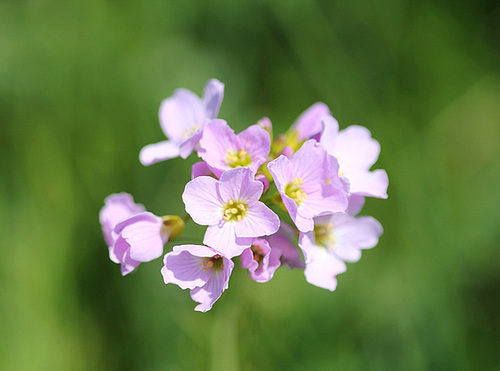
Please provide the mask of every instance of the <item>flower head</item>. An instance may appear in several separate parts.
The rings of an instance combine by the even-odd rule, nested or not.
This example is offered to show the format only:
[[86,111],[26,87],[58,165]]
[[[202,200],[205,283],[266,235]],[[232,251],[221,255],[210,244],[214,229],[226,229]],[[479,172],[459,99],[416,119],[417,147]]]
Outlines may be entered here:
[[234,265],[232,261],[219,252],[209,247],[200,245],[183,245],[181,246],[174,246],[173,251],[165,255],[164,260],[164,265],[161,271],[165,284],[173,283],[177,285],[182,289],[190,289],[192,299],[200,304],[194,310],[205,312],[209,310],[228,286],[228,282]]
[[268,132],[257,124],[249,127],[242,132],[236,135],[224,120],[217,119],[212,121],[205,127],[200,142],[200,149],[199,153],[209,166],[216,169],[220,172],[234,168],[241,167],[248,167],[255,173],[259,167],[265,162],[270,151],[270,137]]
[[343,212],[347,206],[347,184],[341,181],[335,169],[336,162],[334,158],[329,158],[325,150],[314,140],[309,140],[289,159],[283,155],[268,164],[268,168],[275,182],[284,204],[299,231],[306,232],[313,229],[313,217],[326,213]]
[[378,221],[369,216],[354,216],[352,211],[359,210],[359,205],[362,205],[362,199],[354,197],[352,201],[356,204],[348,208],[348,212],[316,217],[314,221],[314,230],[306,233],[301,233],[299,237],[299,245],[302,249],[306,257],[306,277],[308,281],[318,286],[331,289],[337,284],[332,274],[332,270],[345,269],[340,262],[357,262],[361,256],[361,249],[373,248],[377,244],[383,228]]
[[205,87],[203,96],[201,99],[189,90],[185,89],[177,89],[172,96],[164,100],[160,106],[159,115],[160,125],[165,135],[169,140],[145,146],[140,153],[140,160],[142,164],[147,166],[161,161],[177,157],[187,158],[197,146],[202,134],[203,129],[207,122],[216,117],[219,111],[223,96],[224,89],[224,85],[216,79],[213,79],[208,81]]
[[279,217],[259,200],[263,190],[263,183],[254,180],[252,171],[247,168],[237,168],[224,172],[219,180],[205,176],[199,176],[188,183],[182,196],[187,211],[196,223],[208,226],[204,239],[204,244],[212,247],[219,246],[220,251],[230,258],[241,254],[245,248],[250,247],[254,238],[272,234],[279,230]]
[[273,276],[275,271],[280,265],[280,254],[272,254],[270,245],[268,241],[264,239],[255,239],[250,247],[243,251],[241,255],[241,267],[249,270],[250,277],[257,282],[268,282]]

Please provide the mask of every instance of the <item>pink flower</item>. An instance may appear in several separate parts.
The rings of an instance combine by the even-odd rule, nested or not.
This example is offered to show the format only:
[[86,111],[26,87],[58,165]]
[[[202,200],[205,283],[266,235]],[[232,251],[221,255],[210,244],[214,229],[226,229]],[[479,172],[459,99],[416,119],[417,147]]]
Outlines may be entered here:
[[209,247],[200,245],[183,245],[174,247],[172,252],[165,255],[164,260],[164,265],[161,271],[165,284],[173,283],[177,285],[182,289],[190,289],[192,299],[200,304],[194,310],[205,312],[211,309],[213,305],[219,298],[224,290],[228,289],[228,283],[234,264],[232,261],[219,252]]
[[271,248],[268,242],[264,239],[255,239],[250,247],[243,251],[240,259],[242,268],[248,269],[251,278],[257,282],[268,282],[273,276],[275,271],[280,265],[280,254],[272,254]]
[[309,140],[289,159],[283,155],[268,164],[268,168],[275,182],[284,204],[296,226],[300,231],[305,232],[312,230],[314,226],[313,217],[326,213],[343,212],[347,206],[347,191],[348,185],[341,181],[338,175],[338,166],[335,159],[329,158],[325,150],[314,140]]
[[110,256],[113,261],[121,264],[122,276],[131,272],[142,262],[148,262],[161,256],[163,252],[163,247],[170,235],[170,231],[164,227],[163,219],[149,212],[144,212],[135,215],[121,222],[114,228],[113,233],[117,236],[110,250]]
[[361,126],[353,125],[339,132],[339,126],[337,121],[331,116],[327,116],[323,118],[323,133],[322,131],[320,142],[329,154],[337,158],[339,165],[339,171],[341,176],[345,176],[350,182],[350,190],[351,194],[358,193],[365,196],[370,196],[380,198],[387,198],[388,179],[387,174],[384,170],[379,170],[369,171],[370,167],[377,161],[380,151],[380,145],[376,140],[371,138],[371,134],[369,130]]
[[207,124],[201,137],[199,154],[207,163],[211,167],[219,170],[220,172],[234,168],[241,167],[247,167],[251,169],[253,173],[265,162],[270,151],[270,137],[268,132],[257,124],[249,127],[242,132],[236,135],[224,120],[216,119]]
[[335,275],[346,271],[343,262],[357,262],[361,256],[361,249],[373,248],[377,244],[383,228],[378,221],[368,216],[355,217],[351,212],[359,210],[363,200],[357,197],[350,199],[355,205],[350,206],[347,213],[338,213],[314,218],[315,225],[314,230],[306,233],[301,233],[299,237],[299,245],[302,249],[306,257],[306,279],[313,284],[333,291],[336,286]]
[[213,119],[217,116],[223,97],[224,85],[216,79],[213,79],[208,81],[205,87],[203,98],[200,98],[190,91],[185,89],[177,89],[171,97],[164,100],[160,106],[159,115],[160,125],[165,135],[169,140],[145,146],[140,153],[140,160],[143,165],[147,166],[158,162],[177,157],[187,158],[196,147],[201,137],[203,128],[209,120]]
[[118,194],[112,194],[105,199],[105,203],[100,212],[99,217],[105,240],[108,246],[112,246],[116,238],[113,234],[113,230],[118,223],[134,215],[146,210],[144,206],[140,204],[136,204],[133,199],[132,195],[125,193],[120,193]]
[[219,246],[218,250],[230,258],[241,254],[245,248],[250,247],[254,238],[272,234],[279,229],[279,217],[259,200],[263,190],[263,183],[254,180],[252,171],[247,168],[237,168],[224,172],[219,180],[205,176],[197,177],[188,183],[182,196],[187,211],[195,222],[201,225],[208,225],[204,240],[204,244],[212,247]]

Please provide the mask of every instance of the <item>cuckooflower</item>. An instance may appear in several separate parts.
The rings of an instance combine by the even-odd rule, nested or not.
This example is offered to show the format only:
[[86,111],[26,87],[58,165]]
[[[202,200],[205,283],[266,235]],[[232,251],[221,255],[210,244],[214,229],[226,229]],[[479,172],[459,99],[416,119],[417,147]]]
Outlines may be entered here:
[[345,176],[349,181],[350,185],[350,193],[354,194],[358,193],[362,195],[380,198],[387,198],[388,179],[387,174],[384,170],[380,170],[369,171],[370,167],[377,161],[380,151],[380,145],[375,139],[371,138],[371,134],[369,130],[361,126],[354,125],[340,131],[338,123],[332,116],[325,116],[323,119],[323,130],[321,135],[320,142],[329,154],[337,158],[339,165],[339,171],[341,176]]
[[302,113],[292,125],[289,132],[291,137],[296,137],[295,139],[299,144],[303,141],[313,138],[315,139],[321,133],[322,129],[322,124],[321,120],[323,116],[330,114],[329,108],[323,103],[319,102],[314,104]]
[[305,142],[301,148],[288,159],[285,155],[279,157],[268,164],[268,168],[275,182],[285,207],[299,230],[306,233],[314,228],[313,217],[326,213],[343,212],[347,206],[347,191],[348,185],[339,178],[336,162],[334,158],[329,158],[324,148],[313,139]]
[[144,206],[140,204],[136,204],[130,194],[124,192],[117,194],[112,194],[105,199],[105,204],[100,211],[99,217],[105,240],[108,246],[111,247],[117,237],[113,234],[113,230],[118,223],[134,215],[146,210]]
[[248,269],[250,277],[257,282],[268,282],[273,276],[275,271],[280,265],[280,254],[272,254],[272,251],[268,241],[264,239],[255,239],[250,248],[245,249],[241,255],[240,259],[242,268]]
[[220,172],[234,168],[241,167],[248,167],[255,173],[259,167],[265,162],[270,151],[270,137],[268,132],[257,124],[249,127],[242,132],[236,135],[224,120],[216,119],[206,125],[200,140],[200,149],[198,153],[209,166],[219,170]]
[[204,90],[204,94],[201,99],[192,92],[186,89],[177,89],[172,96],[164,100],[160,106],[159,115],[160,125],[165,135],[169,140],[145,146],[141,151],[139,157],[142,164],[146,166],[165,160],[177,157],[187,158],[196,147],[201,137],[203,129],[207,122],[215,118],[218,114],[223,97],[224,88],[224,84],[215,79],[211,79],[207,83]]
[[354,204],[348,208],[347,213],[338,213],[314,218],[314,230],[306,233],[301,233],[299,237],[299,245],[302,249],[306,257],[306,268],[305,272],[308,282],[333,291],[336,285],[336,280],[332,272],[341,273],[345,268],[342,261],[355,262],[361,258],[361,249],[371,248],[376,245],[383,230],[379,222],[370,216],[354,216],[354,212],[358,211],[363,202],[363,198],[351,197],[349,202]]
[[254,238],[273,234],[278,230],[280,222],[278,216],[263,203],[258,201],[263,191],[263,183],[254,180],[252,171],[247,168],[237,168],[223,172],[219,180],[205,176],[200,176],[187,183],[182,198],[185,204],[186,210],[197,224],[208,226],[204,239],[204,244],[211,246],[218,246],[218,250],[230,258],[241,254],[245,248],[250,247]]
[[182,245],[180,246],[174,246],[173,251],[165,255],[164,260],[164,265],[161,271],[165,284],[173,283],[177,285],[182,289],[190,289],[192,299],[200,304],[194,310],[205,312],[211,309],[213,305],[219,298],[224,290],[228,289],[228,283],[234,264],[232,261],[219,252],[209,247],[200,245]]
[[164,228],[163,219],[149,212],[144,212],[135,215],[121,222],[115,227],[114,232],[116,235],[116,239],[113,244],[110,251],[121,266],[122,276],[131,272],[142,262],[150,261],[161,256],[163,251],[163,247],[169,238],[170,232],[167,228]]

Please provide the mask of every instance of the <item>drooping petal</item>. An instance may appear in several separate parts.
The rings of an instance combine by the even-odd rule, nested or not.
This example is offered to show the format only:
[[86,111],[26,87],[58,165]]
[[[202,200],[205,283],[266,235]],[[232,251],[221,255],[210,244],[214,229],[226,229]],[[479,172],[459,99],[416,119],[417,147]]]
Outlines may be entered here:
[[337,281],[336,276],[341,273],[345,272],[346,268],[345,263],[331,254],[325,249],[319,249],[316,254],[314,259],[306,263],[305,274],[306,280],[313,285],[333,291],[337,288]]
[[[201,247],[197,245],[183,245],[181,246],[175,246],[172,252],[165,255],[164,260],[164,265],[161,271],[166,284],[172,283],[177,285],[183,289],[193,289],[205,285],[210,278],[211,272],[202,265],[203,257],[193,254],[193,250]],[[214,251],[202,246],[208,250],[205,254],[209,257],[214,255]]]
[[[200,303],[195,309],[197,311],[205,312],[211,309],[213,305],[220,297],[227,286],[229,278],[222,269],[221,271],[214,271],[211,276],[208,282],[204,286],[195,288],[196,289],[191,290],[191,296],[194,301]],[[226,261],[230,262],[229,260]]]
[[156,216],[148,212],[143,212],[132,217],[118,224],[115,229],[115,233],[120,234],[127,242],[130,246],[130,255],[131,259],[141,262],[146,262],[157,258],[162,255],[164,245],[168,237],[162,233],[162,218]]
[[216,179],[206,176],[200,176],[187,183],[182,198],[186,208],[187,213],[191,216],[196,223],[202,225],[214,225],[219,223],[222,219],[223,213],[222,208],[223,204],[220,198],[218,190],[218,183]]

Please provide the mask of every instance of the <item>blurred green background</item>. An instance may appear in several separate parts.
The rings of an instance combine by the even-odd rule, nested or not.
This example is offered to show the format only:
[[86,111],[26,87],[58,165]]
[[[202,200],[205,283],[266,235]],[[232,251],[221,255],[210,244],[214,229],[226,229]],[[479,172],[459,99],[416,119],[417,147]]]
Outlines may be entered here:
[[[500,370],[500,9],[497,1],[295,1],[261,0],[173,2],[163,1],[129,2],[106,0],[43,1],[0,1],[0,370],[15,370]],[[161,259],[144,265],[134,274],[121,278],[119,267],[110,261],[97,218],[105,196],[125,190],[158,215],[184,213],[180,196],[195,158],[177,159],[145,168],[137,160],[141,147],[164,139],[156,117],[160,102],[180,86],[201,94],[205,82],[214,76],[227,85],[220,115],[238,132],[265,115],[271,118],[277,132],[284,131],[302,111],[318,100],[327,103],[343,128],[353,123],[367,126],[383,148],[376,168],[386,168],[390,179],[389,200],[369,199],[363,212],[380,220],[386,230],[378,246],[340,276],[338,288],[334,294],[307,284],[302,272],[280,269],[269,284],[254,284],[240,268],[231,279],[229,288],[208,314],[196,313],[189,294],[172,285],[164,286],[160,273]],[[181,243],[200,242],[203,229],[190,225]]]

